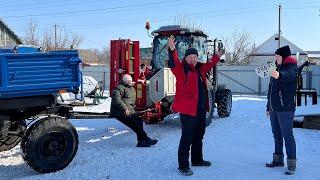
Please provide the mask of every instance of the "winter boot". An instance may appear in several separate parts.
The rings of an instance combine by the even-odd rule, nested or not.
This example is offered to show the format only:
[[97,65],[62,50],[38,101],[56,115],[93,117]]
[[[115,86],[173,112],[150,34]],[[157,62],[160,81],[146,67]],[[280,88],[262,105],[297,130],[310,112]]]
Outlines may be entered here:
[[285,172],[286,175],[293,175],[295,173],[296,167],[296,159],[287,159],[287,168]]
[[284,155],[282,154],[273,154],[273,161],[269,163],[266,163],[266,167],[271,167],[269,168],[278,167],[283,167],[284,165]]
[[137,147],[150,147],[151,145],[148,140],[138,140]]
[[153,139],[152,139],[148,137],[147,140],[150,145],[155,145],[158,141],[159,140]]
[[188,167],[189,168],[179,168],[179,171],[182,175],[189,176],[193,175],[193,171]]
[[211,162],[209,161],[202,160],[204,161],[196,162],[192,162],[192,166],[208,166],[206,167],[211,166]]

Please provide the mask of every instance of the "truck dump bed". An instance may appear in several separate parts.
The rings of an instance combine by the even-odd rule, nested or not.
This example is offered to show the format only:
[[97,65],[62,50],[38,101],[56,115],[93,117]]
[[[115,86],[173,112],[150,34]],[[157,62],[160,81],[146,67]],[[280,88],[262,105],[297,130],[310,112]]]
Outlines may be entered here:
[[66,51],[38,52],[26,53],[5,53],[0,51],[0,99],[5,99],[19,97],[37,96],[53,94],[61,90],[65,90],[71,92],[77,92],[81,82],[81,74],[79,64],[81,62],[77,50],[68,50]]

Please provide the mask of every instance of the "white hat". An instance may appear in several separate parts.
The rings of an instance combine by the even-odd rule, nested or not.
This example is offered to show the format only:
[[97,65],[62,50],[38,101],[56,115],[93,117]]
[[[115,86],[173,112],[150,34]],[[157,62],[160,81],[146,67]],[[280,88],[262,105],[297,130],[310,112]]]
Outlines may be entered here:
[[126,84],[128,81],[132,81],[132,79],[131,75],[127,74],[125,74],[122,79]]

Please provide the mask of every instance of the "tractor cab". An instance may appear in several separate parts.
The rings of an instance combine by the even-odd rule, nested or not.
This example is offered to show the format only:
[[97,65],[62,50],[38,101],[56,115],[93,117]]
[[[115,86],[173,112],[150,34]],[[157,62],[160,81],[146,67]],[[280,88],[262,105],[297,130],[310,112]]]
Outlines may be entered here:
[[[169,103],[170,106],[173,101],[175,93],[175,78],[174,76],[168,67],[168,62],[169,58],[167,45],[169,36],[174,35],[176,43],[176,47],[180,61],[184,58],[185,51],[189,48],[192,47],[198,50],[198,61],[201,63],[205,63],[215,54],[216,50],[223,49],[223,45],[221,41],[216,39],[214,40],[208,40],[208,35],[198,28],[194,28],[178,25],[170,25],[168,26],[163,26],[151,33],[153,37],[153,55],[151,64],[153,67],[155,73],[149,80],[149,96],[152,102],[160,101],[163,105]],[[217,85],[217,67],[215,66],[207,75],[208,94],[210,109],[206,116],[207,118],[207,123],[209,125],[213,116],[214,108],[217,107],[219,117],[227,117],[231,114],[232,100],[232,95],[230,90],[226,89],[225,85]],[[149,30],[150,26],[147,22],[146,29]],[[170,108],[162,108],[164,109],[171,109]]]
[[207,62],[208,59],[207,36],[204,32],[199,29],[194,28],[190,28],[178,25],[173,25],[169,26],[164,26],[152,32],[153,37],[154,35],[153,44],[153,50],[152,65],[155,71],[168,67],[168,45],[167,47],[168,37],[171,35],[175,36],[176,43],[176,48],[178,52],[179,59],[183,59],[185,51],[189,48],[192,47],[197,49],[199,54],[199,61],[203,63]]

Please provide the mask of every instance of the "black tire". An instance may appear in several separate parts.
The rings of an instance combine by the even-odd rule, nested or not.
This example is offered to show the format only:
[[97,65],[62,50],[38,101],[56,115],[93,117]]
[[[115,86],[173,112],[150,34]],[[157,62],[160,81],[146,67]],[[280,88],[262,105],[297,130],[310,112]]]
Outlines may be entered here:
[[209,106],[210,111],[206,113],[206,126],[209,126],[212,122],[214,111],[214,97],[212,91],[208,90],[208,94]]
[[165,116],[172,113],[171,110],[171,103],[170,103],[167,101],[163,101],[161,104],[161,111],[163,115],[164,113],[164,117]]
[[232,105],[232,95],[231,90],[227,89],[221,89],[223,90],[219,90],[217,96],[218,94],[217,103],[217,108],[219,117],[223,118],[225,117],[229,117],[231,113]]
[[78,146],[78,135],[74,126],[66,119],[61,117],[55,116],[57,117],[49,117],[41,119],[36,122],[29,127],[26,134],[22,140],[21,145],[22,153],[24,161],[35,171],[41,173],[46,173],[55,172],[64,169],[73,159],[77,152]]
[[5,139],[1,140],[0,141],[0,152],[9,150],[13,148],[18,144],[20,143],[22,138],[18,136],[9,134]]
[[26,124],[25,121],[20,122],[22,123],[17,124],[13,124],[10,128],[10,130],[15,131],[15,133],[11,133],[9,132],[7,136],[3,139],[0,140],[0,152],[9,150],[13,148],[18,145],[21,141],[24,134],[26,128]]

